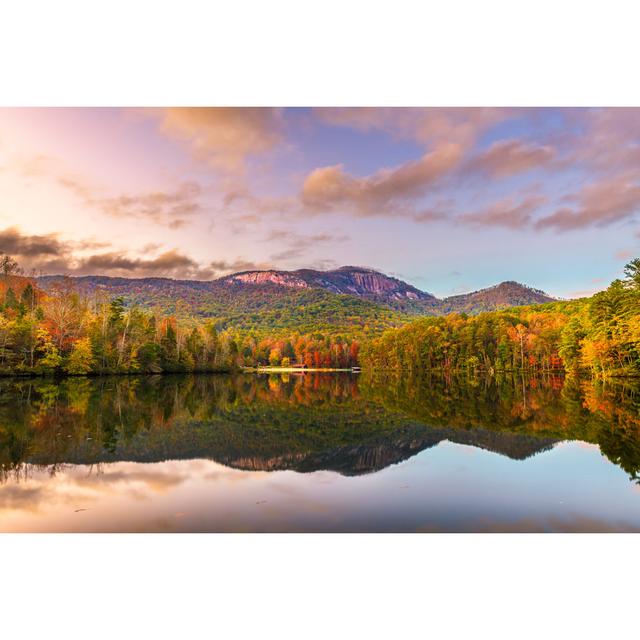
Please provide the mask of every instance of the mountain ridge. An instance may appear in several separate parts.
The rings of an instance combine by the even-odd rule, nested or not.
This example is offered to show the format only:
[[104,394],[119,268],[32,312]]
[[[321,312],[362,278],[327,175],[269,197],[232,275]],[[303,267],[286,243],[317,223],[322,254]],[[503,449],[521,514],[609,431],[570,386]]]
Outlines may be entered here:
[[555,301],[556,299],[542,290],[511,280],[506,280],[491,286],[459,294],[439,298],[399,279],[372,268],[353,266],[342,266],[331,270],[302,269],[292,270],[271,269],[238,271],[212,280],[183,279],[162,276],[132,277],[99,275],[67,276],[62,274],[38,276],[37,280],[45,285],[67,278],[80,283],[88,283],[96,286],[113,284],[152,283],[184,286],[196,289],[210,289],[219,285],[242,285],[266,286],[273,285],[286,288],[301,289],[321,288],[331,292],[364,297],[378,297],[389,300],[425,300],[450,303],[484,295],[490,295],[500,303],[508,306],[518,295],[527,295],[535,300],[518,304],[529,304]]
[[[306,332],[318,330],[336,333],[353,331],[376,334],[385,329],[401,325],[418,316],[439,315],[455,312],[472,314],[509,307],[550,302],[555,300],[539,290],[509,281],[481,290],[440,299],[401,280],[368,268],[347,266],[325,271],[306,269],[290,271],[272,269],[237,272],[214,280],[182,280],[162,277],[132,278],[91,275],[70,277],[74,286],[84,294],[92,296],[103,292],[108,295],[123,297],[127,304],[135,304],[147,308],[160,308],[171,314],[215,319],[220,328],[279,331],[294,330]],[[41,276],[36,279],[43,289],[50,290],[66,276]]]

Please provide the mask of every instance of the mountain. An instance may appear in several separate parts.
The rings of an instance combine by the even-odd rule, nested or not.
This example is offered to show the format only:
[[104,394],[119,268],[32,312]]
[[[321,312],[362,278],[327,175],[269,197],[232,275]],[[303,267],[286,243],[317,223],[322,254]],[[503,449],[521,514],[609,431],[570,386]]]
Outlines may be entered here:
[[513,281],[506,281],[494,286],[465,294],[448,297],[441,301],[440,309],[443,313],[458,312],[476,313],[510,307],[547,303],[555,300],[544,292]]
[[[165,313],[183,317],[214,318],[218,329],[231,328],[242,331],[273,334],[290,332],[359,335],[376,334],[388,328],[400,326],[415,317],[415,313],[395,309],[389,304],[356,295],[340,294],[309,286],[285,286],[272,280],[265,280],[259,283],[226,281],[186,281],[158,278],[129,279],[100,276],[84,276],[71,279],[72,284],[81,292],[91,297],[105,295],[111,297],[120,296],[129,304],[135,304],[148,309],[159,308]],[[50,290],[61,280],[62,276],[44,276],[37,280],[43,289]]]
[[248,271],[232,274],[217,280],[220,284],[233,286],[274,284],[279,286],[297,289],[320,288],[333,293],[352,295],[387,302],[406,300],[423,300],[436,301],[435,297],[404,282],[371,269],[349,266],[344,266],[334,270],[324,271],[305,269],[290,271],[271,270],[263,271]]
[[[542,292],[514,282],[505,282],[494,287],[441,300],[398,279],[367,268],[346,266],[334,270],[324,271],[305,269],[294,271],[272,270],[239,272],[211,281],[178,280],[167,278],[129,278],[101,276],[83,276],[70,278],[74,286],[87,295],[122,296],[127,303],[149,308],[159,307],[165,312],[182,316],[212,317],[221,329],[229,327],[246,331],[283,331],[375,334],[387,328],[400,326],[418,315],[440,315],[456,311],[470,314],[506,307],[541,303],[554,300]],[[42,276],[37,280],[42,288],[49,291],[64,278],[60,276]]]

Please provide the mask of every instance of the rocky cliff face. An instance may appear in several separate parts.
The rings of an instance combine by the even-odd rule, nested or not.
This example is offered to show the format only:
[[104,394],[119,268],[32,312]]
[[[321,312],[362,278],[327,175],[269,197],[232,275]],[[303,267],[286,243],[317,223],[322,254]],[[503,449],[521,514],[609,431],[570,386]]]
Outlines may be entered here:
[[433,296],[397,279],[373,270],[359,267],[342,267],[336,270],[324,271],[305,269],[290,272],[273,270],[263,271],[253,271],[234,274],[220,279],[215,282],[224,285],[263,285],[272,284],[296,289],[307,288],[322,288],[333,293],[355,295],[385,301],[418,300],[435,300]]
[[272,284],[294,288],[309,288],[309,284],[301,278],[290,272],[270,271],[253,271],[234,274],[221,280],[228,284],[244,284],[259,285]]
[[339,288],[341,293],[369,296],[386,297],[398,300],[405,299],[415,300],[433,298],[430,294],[425,293],[401,281],[372,270],[353,267],[343,267],[335,271],[329,272],[325,275],[320,275],[319,280],[327,280],[335,286]]

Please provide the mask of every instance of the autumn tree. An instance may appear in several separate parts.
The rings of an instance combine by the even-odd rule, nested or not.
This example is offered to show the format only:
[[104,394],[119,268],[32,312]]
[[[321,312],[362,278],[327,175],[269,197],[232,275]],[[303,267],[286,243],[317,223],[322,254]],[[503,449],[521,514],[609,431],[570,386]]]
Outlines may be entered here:
[[73,345],[64,368],[67,373],[74,375],[79,375],[88,373],[92,370],[93,364],[93,355],[90,340],[87,336],[77,340]]

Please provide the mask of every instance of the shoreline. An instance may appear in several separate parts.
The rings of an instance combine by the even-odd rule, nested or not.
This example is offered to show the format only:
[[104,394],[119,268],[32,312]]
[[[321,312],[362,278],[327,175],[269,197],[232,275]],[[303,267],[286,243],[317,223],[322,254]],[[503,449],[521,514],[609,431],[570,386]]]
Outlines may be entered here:
[[246,373],[295,373],[318,372],[348,372],[355,373],[359,372],[350,367],[348,368],[320,368],[313,367],[305,368],[295,367],[259,366],[257,367],[245,367],[241,370]]
[[109,371],[78,373],[69,373],[62,371],[35,372],[31,371],[12,372],[0,371],[0,379],[23,378],[34,378],[60,380],[71,378],[96,378],[116,376],[151,376],[205,374],[230,374],[242,372],[241,370],[233,369],[201,369],[203,370],[165,371],[154,372],[150,371]]

